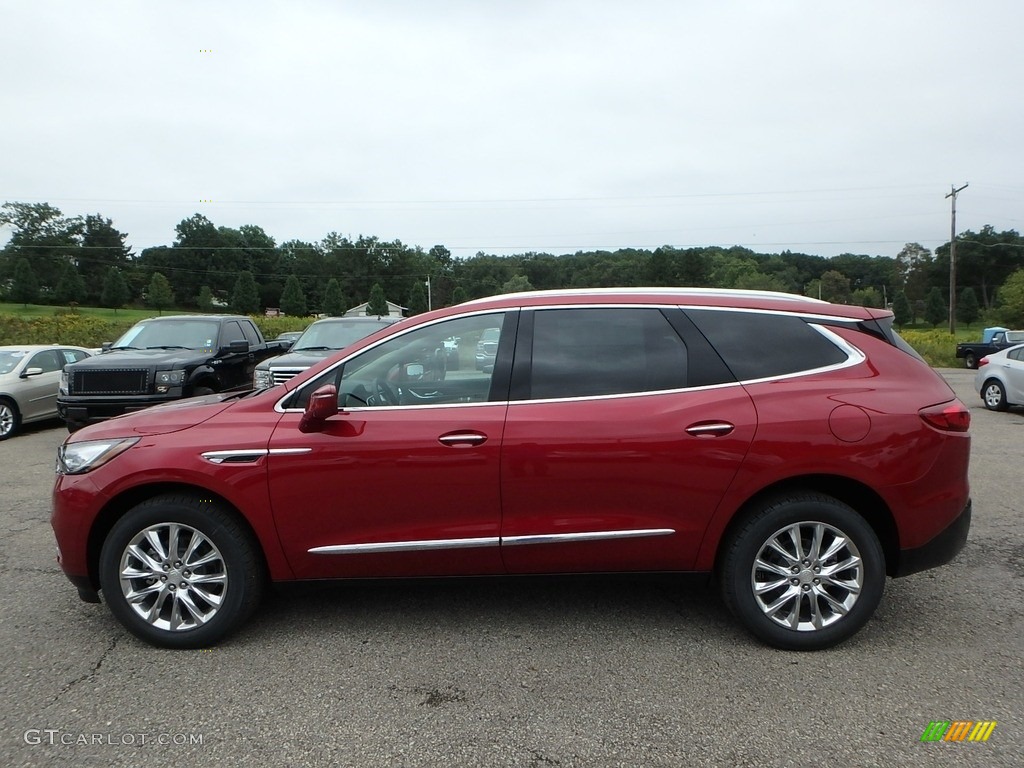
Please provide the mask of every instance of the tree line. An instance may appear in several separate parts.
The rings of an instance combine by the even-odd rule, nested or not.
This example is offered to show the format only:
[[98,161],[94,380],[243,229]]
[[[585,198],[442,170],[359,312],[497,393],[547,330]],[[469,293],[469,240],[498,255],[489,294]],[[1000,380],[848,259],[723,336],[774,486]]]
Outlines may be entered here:
[[[775,290],[812,296],[839,303],[892,307],[900,324],[924,320],[937,326],[948,312],[949,242],[932,252],[916,243],[907,243],[896,257],[846,253],[831,257],[788,251],[767,254],[740,247],[717,247],[598,250],[559,255],[533,252],[504,256],[483,253],[457,260],[443,244],[425,248],[365,235],[354,239],[331,232],[315,243],[292,239],[279,244],[259,226],[224,227],[197,213],[177,223],[174,242],[135,252],[127,243],[128,236],[102,215],[68,216],[47,203],[6,202],[0,209],[0,224],[12,231],[0,255],[0,299],[24,303],[83,304],[117,307],[140,302],[158,309],[227,307],[252,314],[274,306],[296,316],[318,311],[333,315],[373,298],[377,309],[385,297],[415,313],[469,299],[515,290],[597,287],[682,286]],[[978,232],[966,231],[956,238],[959,320],[969,323],[981,318],[1023,325],[1024,289],[1024,239],[1014,230],[999,232],[987,225]]]

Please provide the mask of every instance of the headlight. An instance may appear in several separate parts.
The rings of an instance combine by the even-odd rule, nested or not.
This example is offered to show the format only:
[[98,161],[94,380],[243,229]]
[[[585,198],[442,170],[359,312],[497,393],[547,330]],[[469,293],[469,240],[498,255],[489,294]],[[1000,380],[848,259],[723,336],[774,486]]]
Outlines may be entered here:
[[156,385],[181,386],[185,379],[186,372],[183,370],[174,370],[170,371],[158,371],[156,374]]
[[83,441],[65,444],[58,448],[56,471],[60,474],[83,474],[103,465],[137,443],[140,437],[109,440]]
[[68,394],[68,383],[69,379],[68,374],[66,370],[62,369],[60,376],[59,383],[59,394]]
[[254,376],[254,387],[257,389],[264,389],[272,386],[271,379],[271,373],[269,368],[265,369],[256,368]]

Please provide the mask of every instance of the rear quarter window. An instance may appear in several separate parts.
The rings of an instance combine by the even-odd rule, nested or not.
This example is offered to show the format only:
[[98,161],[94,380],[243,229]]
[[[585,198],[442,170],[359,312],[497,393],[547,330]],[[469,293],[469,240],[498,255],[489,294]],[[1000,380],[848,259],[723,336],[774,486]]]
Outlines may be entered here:
[[720,355],[737,379],[746,381],[792,374],[840,364],[848,359],[848,354],[799,317],[764,313],[692,309],[685,312]]

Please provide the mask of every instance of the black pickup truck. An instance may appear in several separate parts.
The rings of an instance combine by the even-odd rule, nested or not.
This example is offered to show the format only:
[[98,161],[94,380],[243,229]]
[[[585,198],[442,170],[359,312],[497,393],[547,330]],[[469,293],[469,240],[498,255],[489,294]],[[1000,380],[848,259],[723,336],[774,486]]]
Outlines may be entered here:
[[1018,330],[994,329],[986,329],[981,342],[968,342],[956,344],[956,357],[964,359],[966,367],[970,369],[976,369],[980,360],[986,355],[1013,346],[1024,343],[1024,331]]
[[236,315],[183,315],[152,318],[138,322],[113,344],[105,344],[103,353],[64,368],[56,405],[70,432],[91,423],[154,405],[184,398],[252,388],[253,373],[257,363],[286,351],[288,342],[266,341],[250,318]]

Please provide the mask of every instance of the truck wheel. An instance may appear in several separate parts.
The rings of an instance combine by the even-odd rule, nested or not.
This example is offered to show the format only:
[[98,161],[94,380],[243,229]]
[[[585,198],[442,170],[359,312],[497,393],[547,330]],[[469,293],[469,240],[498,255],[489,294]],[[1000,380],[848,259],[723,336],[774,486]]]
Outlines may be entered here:
[[6,399],[0,399],[0,440],[5,440],[14,435],[17,431],[20,425],[21,419],[20,413],[15,403]]
[[104,541],[99,562],[99,577],[105,600],[116,618],[134,635],[152,644],[170,648],[197,648],[211,645],[235,629],[250,615],[260,600],[264,582],[264,571],[255,540],[222,506],[187,495],[163,495],[138,504],[117,521]]
[[977,363],[977,359],[976,355],[972,352],[968,352],[965,356],[965,364],[968,369],[975,369],[978,367]]
[[1008,407],[1005,390],[1003,386],[998,380],[992,379],[986,381],[982,388],[982,397],[986,408],[995,411],[1005,411]]
[[872,615],[882,596],[885,578],[884,553],[872,528],[854,509],[827,495],[804,491],[767,500],[757,507],[726,548],[719,572],[723,597],[727,606],[747,629],[770,645],[789,650],[818,650],[840,643],[858,631]]

